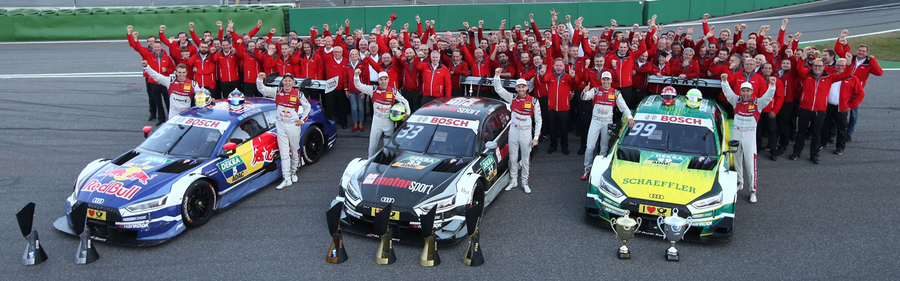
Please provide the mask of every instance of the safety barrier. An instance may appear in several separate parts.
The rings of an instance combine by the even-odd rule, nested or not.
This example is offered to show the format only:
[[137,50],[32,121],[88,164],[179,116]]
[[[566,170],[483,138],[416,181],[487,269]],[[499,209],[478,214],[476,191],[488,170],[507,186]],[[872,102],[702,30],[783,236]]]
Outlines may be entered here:
[[318,8],[290,9],[290,28],[301,34],[309,34],[309,27],[315,26],[321,30],[322,23],[328,23],[333,33],[343,24],[344,19],[351,19],[351,29],[363,28],[367,33],[377,25],[385,25],[390,14],[395,14],[399,17],[392,27],[397,30],[408,22],[411,31],[417,31],[414,17],[418,14],[422,20],[435,20],[440,30],[464,30],[462,22],[467,22],[472,26],[477,26],[478,20],[484,20],[484,28],[494,30],[499,26],[502,19],[508,19],[506,28],[511,29],[516,25],[523,25],[528,18],[529,13],[535,13],[535,22],[539,28],[548,28],[550,24],[549,10],[554,9],[561,14],[559,22],[565,22],[564,15],[581,16],[585,17],[584,26],[589,27],[608,26],[610,18],[615,18],[621,26],[637,23],[644,24],[654,14],[658,15],[657,22],[664,23],[702,18],[703,13],[708,13],[713,16],[718,16],[814,1],[816,0],[650,0],[642,2],[636,1],[583,2],[508,4],[390,6],[386,7]]
[[214,22],[221,21],[226,25],[228,20],[234,21],[237,33],[249,32],[259,20],[264,21],[259,34],[266,34],[271,28],[275,28],[281,32],[285,30],[285,18],[286,6],[188,6],[184,7],[109,8],[47,9],[0,9],[0,34],[0,41],[86,40],[93,39],[125,39],[126,25],[133,25],[140,38],[145,38],[150,35],[158,35],[159,25],[167,25],[166,36],[173,36],[182,31],[188,32],[188,22],[195,22],[195,31],[199,34],[206,30],[216,33],[218,29]]

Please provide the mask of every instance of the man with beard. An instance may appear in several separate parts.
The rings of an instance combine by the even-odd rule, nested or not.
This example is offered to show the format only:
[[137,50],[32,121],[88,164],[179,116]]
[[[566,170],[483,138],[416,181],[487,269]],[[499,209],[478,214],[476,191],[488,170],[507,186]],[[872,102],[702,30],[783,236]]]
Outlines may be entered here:
[[460,75],[467,76],[470,74],[468,64],[463,60],[462,49],[453,49],[450,59],[444,55],[443,59],[444,63],[449,69],[451,86],[452,84],[451,96],[456,97],[460,97],[465,96],[464,88],[460,83]]

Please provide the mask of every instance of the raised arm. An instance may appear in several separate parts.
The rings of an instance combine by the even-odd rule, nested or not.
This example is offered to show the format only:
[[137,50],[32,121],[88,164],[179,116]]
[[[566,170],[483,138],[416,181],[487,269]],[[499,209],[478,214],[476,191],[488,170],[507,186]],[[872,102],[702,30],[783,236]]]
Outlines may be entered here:
[[258,91],[264,96],[268,98],[274,98],[277,92],[277,88],[275,87],[270,87],[265,85],[264,82],[265,76],[266,76],[264,72],[260,72],[257,79],[256,83]]
[[502,87],[500,78],[500,74],[502,70],[500,68],[496,68],[498,69],[495,69],[495,74],[493,79],[494,89],[497,94],[505,101],[508,103],[511,103],[513,99],[513,94],[509,92],[504,88]]
[[142,61],[142,67],[145,72],[153,79],[163,86],[167,88],[169,87],[171,81],[169,77],[161,74],[152,69],[148,64],[149,63],[146,60]]

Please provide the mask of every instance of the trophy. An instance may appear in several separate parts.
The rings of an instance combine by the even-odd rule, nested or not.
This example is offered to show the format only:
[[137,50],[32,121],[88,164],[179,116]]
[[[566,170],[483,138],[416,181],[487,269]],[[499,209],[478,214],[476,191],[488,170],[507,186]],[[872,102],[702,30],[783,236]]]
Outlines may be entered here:
[[478,203],[467,210],[465,214],[467,226],[467,231],[469,238],[467,249],[464,256],[463,263],[470,266],[478,266],[484,263],[484,260],[480,245],[479,238],[480,234],[478,228],[483,210],[482,206]]
[[346,261],[348,257],[343,244],[342,235],[340,228],[340,222],[341,214],[344,205],[343,202],[339,202],[326,212],[326,218],[330,234],[332,238],[332,242],[326,257],[326,262],[337,264]]
[[437,251],[437,247],[436,236],[434,232],[434,224],[436,213],[436,206],[427,213],[427,214],[420,217],[420,224],[424,241],[424,247],[419,262],[421,266],[430,267],[439,265],[441,261]]
[[76,255],[75,264],[84,264],[91,263],[100,258],[96,248],[94,248],[90,239],[90,230],[86,229],[87,204],[82,203],[70,213],[75,233],[80,237],[80,241]]
[[381,240],[376,253],[375,263],[383,265],[390,264],[396,262],[396,256],[392,246],[391,232],[389,228],[389,222],[392,210],[392,204],[388,204],[385,208],[375,215],[375,233],[381,233],[380,238]]
[[636,231],[640,226],[641,222],[641,218],[632,219],[628,217],[630,213],[627,209],[623,217],[615,218],[610,220],[611,227],[623,244],[618,251],[618,259],[631,259],[631,254],[626,245],[628,241],[633,238]]
[[26,248],[22,258],[22,262],[25,266],[40,264],[48,258],[40,243],[37,230],[33,228],[33,220],[35,208],[35,203],[31,202],[21,209],[16,215],[21,232],[23,236],[27,241]]
[[692,222],[692,218],[685,219],[678,216],[678,208],[672,208],[672,216],[666,217],[657,217],[657,223],[664,236],[663,238],[671,242],[671,247],[667,250],[666,259],[668,261],[679,261],[679,255],[675,245],[676,242],[682,240],[686,232],[689,228]]

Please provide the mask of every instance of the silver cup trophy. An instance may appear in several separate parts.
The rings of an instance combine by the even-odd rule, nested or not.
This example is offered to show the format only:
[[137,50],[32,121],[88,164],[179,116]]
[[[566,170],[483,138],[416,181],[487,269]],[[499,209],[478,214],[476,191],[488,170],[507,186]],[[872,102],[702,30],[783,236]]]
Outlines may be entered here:
[[664,236],[663,239],[667,240],[671,243],[671,247],[667,250],[666,257],[666,261],[679,261],[679,255],[677,250],[675,247],[676,242],[682,240],[686,232],[689,228],[692,222],[692,218],[685,219],[678,216],[678,209],[674,208],[672,210],[672,216],[666,217],[657,217],[657,223],[659,228],[662,232]]
[[631,219],[629,216],[630,212],[626,210],[624,216],[618,218],[614,218],[610,220],[611,227],[623,244],[618,251],[618,259],[631,259],[631,254],[626,245],[629,240],[633,238],[636,231],[641,226],[641,218]]

